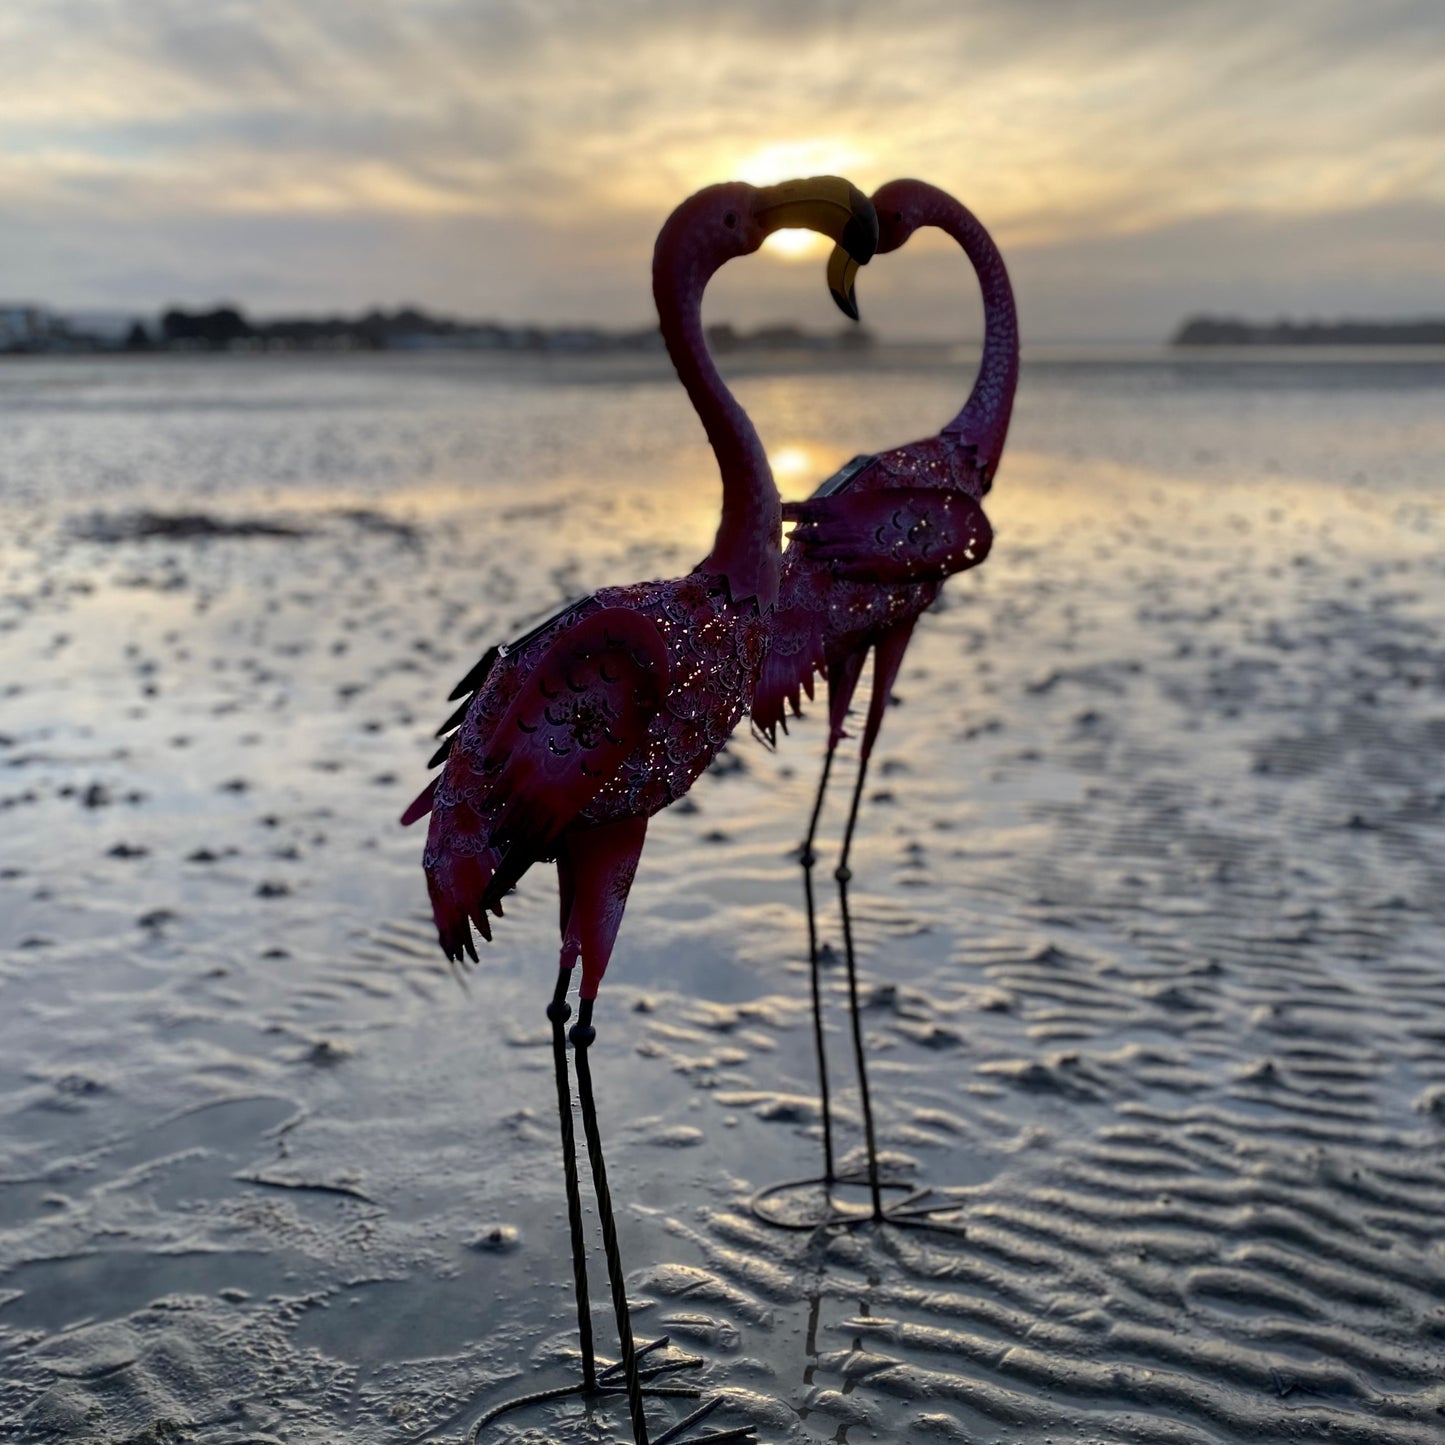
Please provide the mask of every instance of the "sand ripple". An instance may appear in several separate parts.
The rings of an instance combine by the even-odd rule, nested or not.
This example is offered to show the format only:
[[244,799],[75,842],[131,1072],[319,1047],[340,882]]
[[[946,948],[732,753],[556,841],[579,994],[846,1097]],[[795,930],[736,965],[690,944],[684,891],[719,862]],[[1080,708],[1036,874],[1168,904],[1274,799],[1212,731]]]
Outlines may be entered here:
[[[1444,574],[1435,490],[1394,438],[1445,456],[1435,389],[1273,382],[1267,428],[1248,379],[1031,372],[992,513],[999,545],[921,627],[884,733],[853,865],[865,1017],[886,1167],[962,1198],[965,1235],[898,1229],[783,1235],[747,1209],[755,1188],[817,1169],[820,1143],[795,849],[818,766],[819,721],[802,722],[775,755],[741,736],[689,801],[656,819],[598,1018],[597,1079],[638,1331],[696,1357],[696,1382],[772,1441],[1114,1441],[1175,1445],[1291,1440],[1434,1445],[1445,1430],[1445,1008]],[[186,405],[139,362],[120,398],[98,380],[4,434],[18,465],[0,545],[0,817],[0,1424],[18,1441],[448,1441],[507,1393],[570,1379],[577,1365],[544,1008],[556,946],[551,880],[526,879],[479,970],[459,985],[436,950],[420,889],[419,839],[397,829],[451,685],[486,644],[580,587],[684,567],[702,548],[715,495],[680,498],[673,479],[705,473],[694,421],[667,389],[368,367],[212,373]],[[857,451],[953,399],[956,377],[754,378],[745,395],[766,435]],[[856,1165],[862,1125],[848,1063],[843,977],[826,857],[820,875],[838,1147]],[[566,1404],[505,1422],[498,1440],[625,1440],[623,1412]],[[179,526],[89,526],[92,517],[192,519]],[[592,1281],[601,1349],[611,1340],[600,1269]],[[1245,444],[1267,441],[1281,470],[1257,473]],[[823,829],[835,847],[842,788]]]

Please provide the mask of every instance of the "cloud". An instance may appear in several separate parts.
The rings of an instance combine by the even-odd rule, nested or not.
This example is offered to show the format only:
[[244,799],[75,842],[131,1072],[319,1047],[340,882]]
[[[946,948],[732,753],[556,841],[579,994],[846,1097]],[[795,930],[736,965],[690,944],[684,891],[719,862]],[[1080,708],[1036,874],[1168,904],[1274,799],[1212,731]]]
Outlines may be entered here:
[[[1181,278],[1223,284],[1229,258],[1166,238],[1215,235],[1252,217],[1262,235],[1310,234],[1328,250],[1340,233],[1308,222],[1358,211],[1386,218],[1445,203],[1445,8],[1404,0],[1364,7],[1339,0],[1205,0],[1185,8],[1122,0],[857,4],[674,1],[599,6],[578,1],[320,0],[284,5],[235,0],[12,0],[0,13],[6,84],[0,92],[0,258],[8,289],[91,303],[105,301],[83,278],[122,273],[107,256],[123,239],[131,276],[174,274],[174,290],[196,294],[236,262],[275,279],[259,305],[313,293],[317,306],[400,295],[509,313],[609,315],[644,310],[651,237],[672,203],[699,185],[752,169],[842,169],[868,188],[896,174],[921,174],[965,197],[1019,258],[1072,255],[1107,269],[1139,254],[1189,256]],[[1407,246],[1397,258],[1422,299],[1441,294],[1443,261]],[[1290,260],[1266,245],[1258,251],[1259,285],[1292,280]],[[760,261],[760,292],[773,295],[787,273]],[[178,235],[207,237],[203,253],[174,245]],[[1127,272],[1114,288],[1128,317]],[[1344,305],[1352,279],[1336,267]]]

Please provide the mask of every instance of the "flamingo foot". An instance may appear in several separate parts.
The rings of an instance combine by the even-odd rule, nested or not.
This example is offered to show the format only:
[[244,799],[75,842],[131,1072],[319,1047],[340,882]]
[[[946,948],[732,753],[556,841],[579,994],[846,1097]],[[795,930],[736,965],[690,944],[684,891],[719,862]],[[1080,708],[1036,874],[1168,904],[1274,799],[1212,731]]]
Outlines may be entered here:
[[[824,1176],[786,1181],[761,1189],[748,1202],[753,1216],[768,1226],[804,1232],[826,1229],[853,1228],[877,1222],[903,1228],[918,1228],[964,1236],[968,1232],[963,1217],[966,1202],[959,1191],[919,1186],[908,1180],[879,1179],[880,1205],[876,1211],[870,1199],[854,1205],[835,1197],[833,1190],[839,1186],[872,1191],[867,1172],[842,1174],[830,1181]],[[887,1205],[880,1201],[884,1192],[904,1196]]]
[[[576,1396],[593,1399],[628,1395],[622,1361],[598,1369],[595,1384],[590,1385],[584,1380],[575,1383],[526,1393],[498,1403],[478,1418],[464,1436],[465,1445],[476,1445],[485,1430],[497,1420],[516,1411]],[[685,1354],[648,1363],[648,1357],[670,1347],[670,1337],[664,1336],[638,1348],[636,1358],[642,1396],[652,1398],[700,1399],[701,1391],[697,1386],[646,1383],[682,1370],[700,1368],[705,1362],[699,1357]],[[678,1436],[669,1433],[664,1439],[679,1440]]]
[[[755,1427],[750,1425],[696,1435],[690,1433],[725,1402],[719,1394],[704,1402],[683,1419],[670,1426],[652,1440],[651,1445],[756,1445]],[[638,1349],[639,1376],[644,1382],[666,1372],[703,1365],[701,1358],[689,1356],[649,1367],[641,1363],[648,1354],[670,1344],[665,1336]],[[643,1383],[642,1392],[645,1397],[700,1398],[701,1391],[695,1386],[660,1385],[652,1386]],[[622,1362],[601,1369],[599,1377],[600,1393],[625,1394],[627,1389],[622,1379]]]
[[[655,1363],[645,1363],[650,1355],[670,1347],[670,1338],[665,1335],[637,1348],[635,1357],[638,1365],[638,1378],[645,1382],[680,1370],[700,1368],[705,1362],[698,1356],[681,1354],[676,1358],[659,1360]],[[598,1393],[625,1393],[624,1362],[618,1361],[598,1370]],[[648,1386],[644,1384],[643,1393],[656,1396],[673,1395],[698,1398],[701,1391],[695,1386]]]
[[755,1427],[750,1425],[692,1436],[692,1428],[699,1425],[723,1403],[724,1397],[715,1396],[655,1439],[652,1445],[682,1445],[689,1440],[694,1445],[756,1445]]

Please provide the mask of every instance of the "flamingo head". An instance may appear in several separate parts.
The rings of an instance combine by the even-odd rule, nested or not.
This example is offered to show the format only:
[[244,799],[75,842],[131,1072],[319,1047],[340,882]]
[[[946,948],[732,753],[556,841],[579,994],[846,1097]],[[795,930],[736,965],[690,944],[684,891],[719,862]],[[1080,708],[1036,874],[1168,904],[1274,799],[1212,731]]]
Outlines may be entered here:
[[[883,254],[895,251],[905,244],[919,226],[930,223],[930,209],[939,193],[924,183],[911,180],[894,180],[878,188],[872,198],[878,219],[879,235],[876,253]],[[856,300],[853,295],[853,283],[858,267],[841,247],[835,247],[828,263],[829,285],[835,300],[848,316],[857,319]]]
[[924,183],[911,180],[893,180],[879,187],[873,198],[879,219],[880,234],[878,253],[892,252],[905,244],[917,228],[932,221],[938,192]]
[[823,176],[757,187],[739,181],[714,185],[695,193],[676,208],[658,237],[658,261],[665,257],[675,264],[685,258],[704,275],[710,275],[730,260],[756,252],[773,232],[785,229],[807,229],[829,237],[856,270],[873,256],[878,239],[877,214],[870,200],[850,182],[837,177]]

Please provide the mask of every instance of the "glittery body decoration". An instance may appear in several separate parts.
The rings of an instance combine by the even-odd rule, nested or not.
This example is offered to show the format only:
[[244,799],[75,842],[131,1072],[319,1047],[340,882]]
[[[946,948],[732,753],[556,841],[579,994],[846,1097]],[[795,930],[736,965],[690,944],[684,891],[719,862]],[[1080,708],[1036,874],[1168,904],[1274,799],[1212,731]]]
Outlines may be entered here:
[[[856,681],[860,658],[896,629],[910,625],[936,598],[942,579],[893,581],[909,541],[854,525],[871,494],[908,491],[922,517],[928,510],[925,494],[936,494],[933,529],[944,534],[959,524],[955,507],[974,504],[988,492],[1005,443],[1017,381],[1019,346],[1015,306],[1003,258],[980,222],[951,196],[919,181],[887,183],[873,197],[880,219],[880,253],[897,249],[919,225],[933,225],[955,237],[973,263],[983,291],[986,338],[979,373],[964,407],[937,435],[882,453],[832,491],[826,481],[810,502],[784,506],[784,519],[799,522],[785,550],[773,638],[752,707],[754,725],[773,738],[789,707],[797,715],[803,693],[812,698],[815,674],[831,670]],[[853,550],[836,545],[821,556],[809,537],[825,518],[840,537],[850,532],[859,539]],[[941,575],[976,565],[987,552],[987,541],[980,547],[955,549]]]
[[[753,693],[767,646],[768,630],[755,601],[733,604],[720,578],[696,571],[683,578],[602,589],[530,637],[523,646],[497,660],[469,706],[432,799],[432,821],[422,864],[430,876],[448,869],[491,877],[500,853],[493,842],[496,818],[486,805],[493,786],[481,764],[512,700],[556,641],[581,622],[606,608],[625,609],[655,627],[667,651],[668,687],[640,740],[574,821],[576,827],[590,827],[634,816],[649,817],[683,795],[711,762],[743,716]],[[567,723],[582,747],[597,720],[585,711]]]

